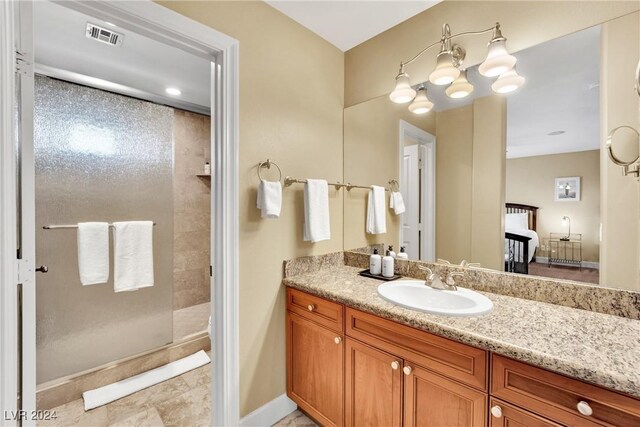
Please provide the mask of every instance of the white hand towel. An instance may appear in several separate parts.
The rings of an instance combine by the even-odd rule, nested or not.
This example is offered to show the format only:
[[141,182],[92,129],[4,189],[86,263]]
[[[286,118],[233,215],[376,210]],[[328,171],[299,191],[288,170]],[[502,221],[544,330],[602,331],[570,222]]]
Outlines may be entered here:
[[329,212],[328,185],[326,180],[308,179],[304,187],[304,210],[305,214],[304,225],[304,241],[316,242],[330,239],[330,223]]
[[385,191],[384,187],[376,186],[371,186],[371,190],[369,191],[367,212],[366,229],[367,233],[372,234],[381,234],[386,233],[386,220],[385,197]]
[[257,201],[257,206],[261,211],[261,218],[279,218],[281,210],[282,200],[282,187],[280,182],[270,182],[265,180],[261,180],[258,190]]
[[394,209],[395,215],[399,215],[405,212],[406,210],[402,195],[400,192],[391,192],[390,197],[390,208]]
[[88,222],[78,224],[77,241],[79,274],[82,285],[90,285],[108,282],[109,276],[109,227],[107,222]]
[[154,285],[153,256],[153,221],[132,221],[130,222],[114,222],[114,245],[115,249],[114,262],[114,292],[130,291]]

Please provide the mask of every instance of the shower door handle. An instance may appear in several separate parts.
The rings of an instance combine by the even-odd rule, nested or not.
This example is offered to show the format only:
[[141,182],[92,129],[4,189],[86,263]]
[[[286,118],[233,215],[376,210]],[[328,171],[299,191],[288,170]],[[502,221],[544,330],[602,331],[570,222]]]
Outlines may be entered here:
[[48,272],[48,267],[46,265],[42,265],[34,270],[37,272],[46,273]]

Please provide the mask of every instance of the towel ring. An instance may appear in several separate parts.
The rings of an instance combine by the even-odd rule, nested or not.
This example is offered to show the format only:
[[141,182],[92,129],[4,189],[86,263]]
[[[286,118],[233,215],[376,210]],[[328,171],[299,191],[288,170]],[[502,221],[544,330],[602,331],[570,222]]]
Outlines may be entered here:
[[619,166],[623,166],[623,172],[625,176],[630,174],[638,176],[640,175],[640,167],[636,167],[636,169],[630,169],[630,166],[634,164],[640,160],[640,154],[633,160],[628,162],[622,160],[615,156],[613,152],[612,146],[613,138],[616,132],[624,128],[629,129],[635,133],[640,138],[640,133],[634,128],[630,126],[622,125],[624,126],[619,126],[611,130],[606,140],[605,146],[608,152],[609,157],[613,163]]
[[279,166],[274,162],[273,162],[269,159],[267,159],[266,162],[260,162],[258,165],[258,176],[261,181],[262,179],[261,172],[262,168],[265,168],[270,169],[272,165],[276,167],[279,173],[279,177],[278,181],[281,182],[282,180],[282,172]]
[[388,182],[390,186],[390,190],[400,192],[400,188],[398,180],[392,179],[388,181]]

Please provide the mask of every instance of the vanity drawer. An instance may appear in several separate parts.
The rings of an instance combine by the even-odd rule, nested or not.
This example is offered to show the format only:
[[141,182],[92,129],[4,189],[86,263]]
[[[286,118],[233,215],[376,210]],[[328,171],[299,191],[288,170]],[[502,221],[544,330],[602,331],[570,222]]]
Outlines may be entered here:
[[[557,422],[568,425],[593,426],[597,425],[640,426],[640,400],[570,378],[539,368],[494,354],[491,360],[492,366],[491,395],[512,403]],[[579,402],[583,402],[582,407],[586,409],[590,408],[592,412],[591,416],[582,415],[578,409]]]
[[403,358],[410,360],[423,367],[481,390],[487,391],[487,369],[488,355],[486,351],[463,344],[407,326],[347,307],[346,314],[346,335]]
[[334,331],[342,333],[343,331],[344,308],[342,304],[337,303],[300,291],[291,288],[287,288],[287,309],[294,313],[313,321]]

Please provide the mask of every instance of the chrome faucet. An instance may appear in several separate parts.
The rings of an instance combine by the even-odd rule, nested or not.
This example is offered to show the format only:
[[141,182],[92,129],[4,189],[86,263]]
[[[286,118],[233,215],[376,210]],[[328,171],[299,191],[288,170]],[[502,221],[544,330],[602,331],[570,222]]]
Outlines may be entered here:
[[440,276],[434,273],[431,269],[427,267],[419,266],[419,270],[420,269],[426,272],[426,276],[425,285],[430,287],[434,289],[443,290],[450,290],[457,291],[453,277],[462,275],[465,273],[457,272],[450,272],[447,277],[445,283]]

